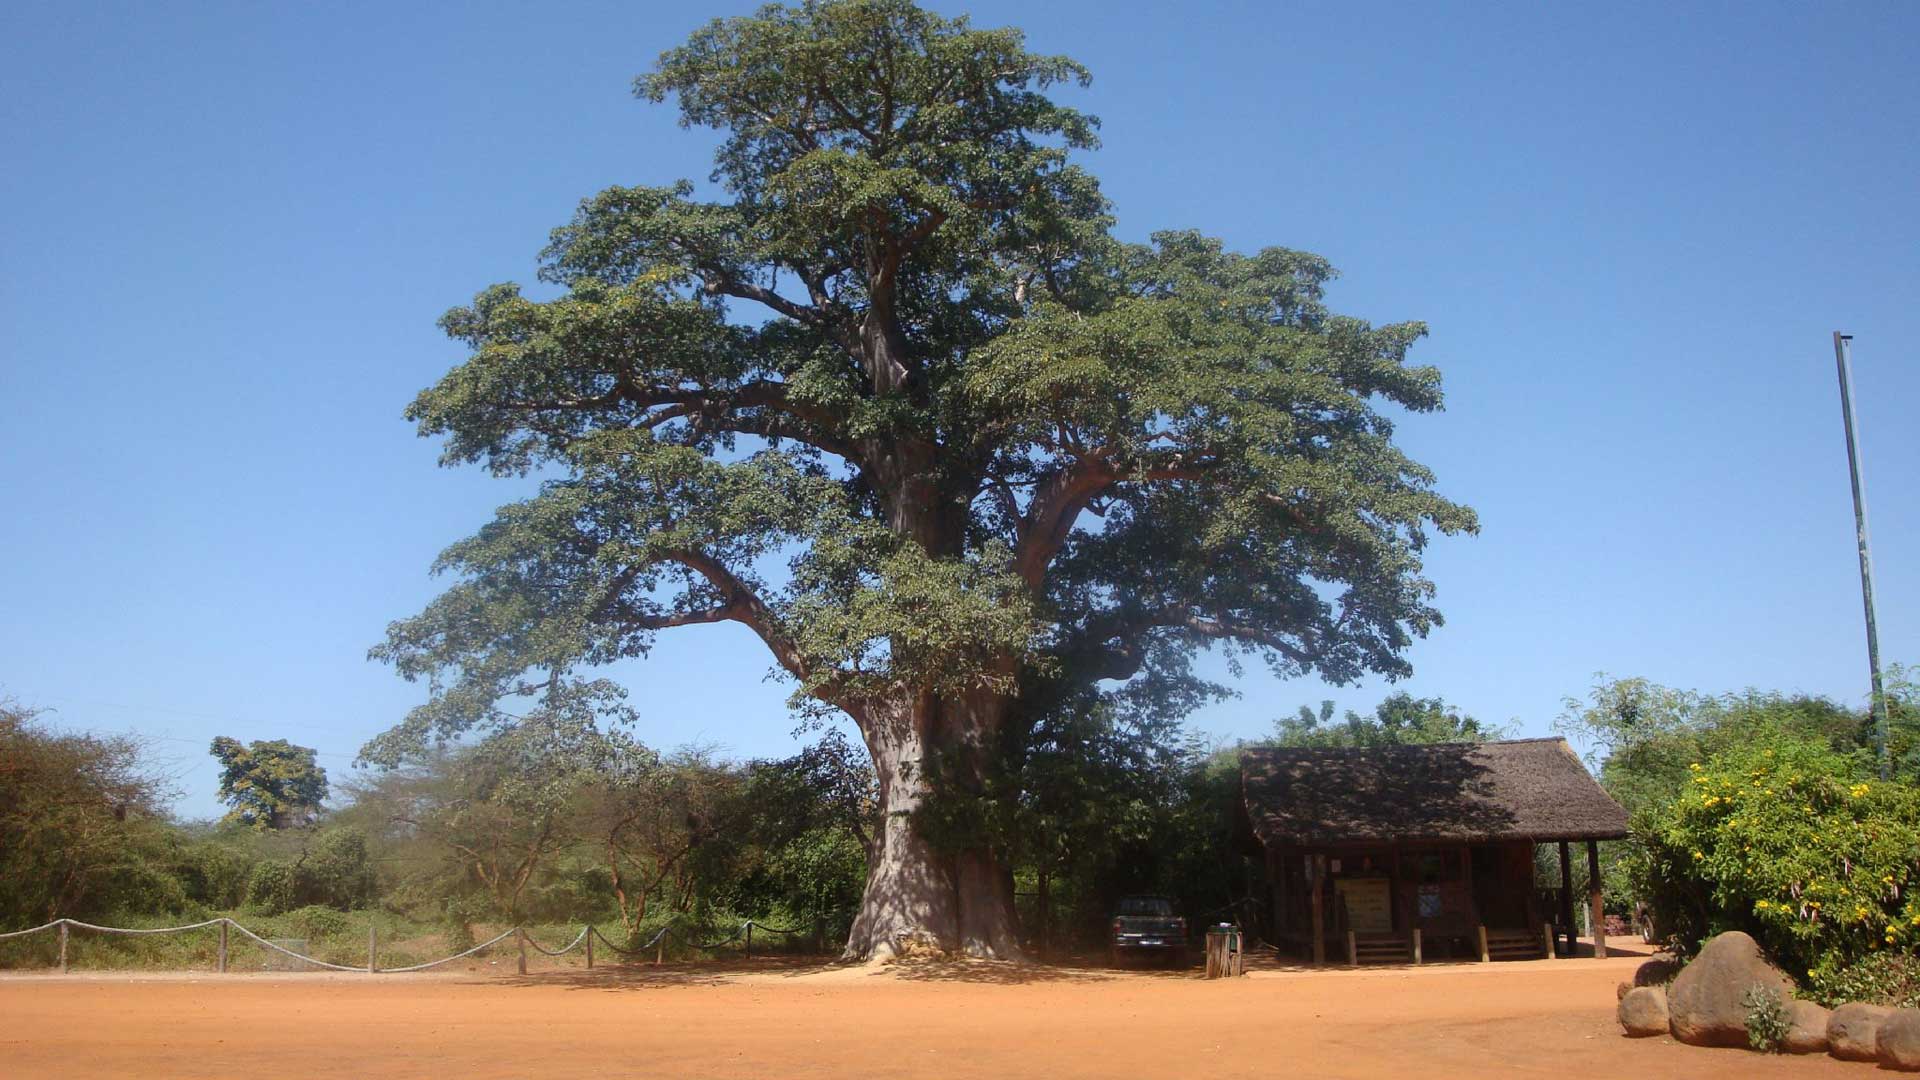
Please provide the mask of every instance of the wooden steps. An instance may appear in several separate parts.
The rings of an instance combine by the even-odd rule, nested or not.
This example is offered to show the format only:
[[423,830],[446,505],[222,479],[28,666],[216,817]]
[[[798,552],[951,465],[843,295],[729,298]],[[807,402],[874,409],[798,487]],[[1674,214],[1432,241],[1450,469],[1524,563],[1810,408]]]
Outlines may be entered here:
[[1410,936],[1393,934],[1356,934],[1349,935],[1349,964],[1354,965],[1385,964],[1408,964],[1412,962],[1412,948]]
[[1489,959],[1494,961],[1513,960],[1532,960],[1545,958],[1545,942],[1540,934],[1524,930],[1498,930],[1488,929],[1486,933],[1486,950]]

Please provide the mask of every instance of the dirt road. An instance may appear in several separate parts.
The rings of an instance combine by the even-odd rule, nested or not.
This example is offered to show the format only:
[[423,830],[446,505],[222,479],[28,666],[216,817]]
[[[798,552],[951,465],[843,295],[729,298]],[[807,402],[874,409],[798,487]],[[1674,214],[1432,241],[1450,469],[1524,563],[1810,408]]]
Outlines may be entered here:
[[0,978],[0,1077],[458,1077],[464,1080],[531,1077],[1148,1077],[1223,1076],[1476,1078],[1490,1076],[1657,1078],[1872,1076],[1875,1069],[1825,1058],[1784,1058],[1623,1038],[1613,1020],[1614,988],[1641,960],[1631,958],[1325,972],[1261,971],[1242,979],[1206,982],[1193,975],[966,965],[902,971],[765,965],[753,970],[618,968],[512,976],[11,976]]

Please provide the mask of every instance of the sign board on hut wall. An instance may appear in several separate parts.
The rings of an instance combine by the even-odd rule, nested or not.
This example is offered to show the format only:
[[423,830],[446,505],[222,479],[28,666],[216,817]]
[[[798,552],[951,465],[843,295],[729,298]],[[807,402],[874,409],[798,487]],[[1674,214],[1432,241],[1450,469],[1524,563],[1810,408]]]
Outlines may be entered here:
[[1335,881],[1336,891],[1346,910],[1349,928],[1357,932],[1392,932],[1392,922],[1389,883],[1385,878],[1349,878]]

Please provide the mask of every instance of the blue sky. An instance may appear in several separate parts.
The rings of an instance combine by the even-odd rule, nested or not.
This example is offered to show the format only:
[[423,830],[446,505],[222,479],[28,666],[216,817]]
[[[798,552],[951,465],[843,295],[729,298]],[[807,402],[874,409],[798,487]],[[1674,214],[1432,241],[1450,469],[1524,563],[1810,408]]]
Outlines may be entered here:
[[[1852,331],[1876,546],[1883,653],[1920,662],[1920,430],[1912,423],[1920,332],[1920,5],[1237,5],[991,4],[967,8],[981,25],[1023,25],[1034,47],[1084,60],[1096,81],[1071,97],[1105,121],[1097,170],[1131,238],[1165,227],[1199,227],[1244,250],[1277,243],[1323,254],[1341,268],[1334,308],[1378,321],[1424,319],[1433,329],[1415,357],[1446,372],[1448,410],[1404,424],[1403,441],[1482,517],[1481,536],[1438,543],[1428,562],[1448,624],[1413,650],[1410,689],[1537,735],[1598,670],[1712,691],[1761,686],[1864,700],[1867,674],[1830,331]],[[294,739],[342,774],[359,745],[423,694],[364,656],[389,620],[413,613],[438,590],[427,564],[522,489],[471,470],[443,470],[399,414],[413,394],[463,357],[433,321],[489,282],[531,279],[535,252],[580,199],[605,186],[705,177],[713,139],[628,96],[630,79],[698,23],[749,4],[92,5],[15,0],[0,23],[0,689],[74,729],[145,732],[182,790],[181,813],[214,814],[211,736]],[[624,669],[649,743],[716,743],[744,756],[787,752],[792,725],[759,646],[742,627],[718,625],[667,634],[650,662]],[[1385,684],[1334,689],[1249,675],[1241,697],[1195,718],[1218,737],[1253,736],[1304,701],[1370,705]]]

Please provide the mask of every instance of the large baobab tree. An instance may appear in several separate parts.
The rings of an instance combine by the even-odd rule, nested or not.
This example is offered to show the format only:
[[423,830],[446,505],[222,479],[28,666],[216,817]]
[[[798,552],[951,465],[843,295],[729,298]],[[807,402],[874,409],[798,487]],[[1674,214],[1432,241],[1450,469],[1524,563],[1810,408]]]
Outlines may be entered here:
[[641,98],[676,101],[684,123],[722,133],[710,197],[688,183],[604,190],[553,236],[540,273],[563,292],[548,301],[495,285],[443,321],[473,354],[410,407],[424,435],[444,437],[447,461],[549,476],[538,497],[512,505],[441,560],[459,581],[420,615],[394,625],[377,654],[433,686],[432,699],[366,751],[371,760],[397,760],[436,739],[495,724],[581,722],[619,697],[592,668],[646,653],[658,633],[690,624],[737,622],[762,643],[804,706],[850,716],[874,759],[883,816],[848,954],[883,957],[915,943],[982,956],[1016,952],[1009,882],[991,845],[936,847],[913,822],[933,783],[969,786],[1001,725],[1024,722],[1017,689],[1031,677],[1093,681],[1181,671],[1203,646],[1260,657],[1279,675],[1403,674],[1403,648],[1437,622],[1419,558],[1428,533],[1474,529],[1472,512],[1434,493],[1430,473],[1400,452],[1382,406],[1425,412],[1441,404],[1439,373],[1405,361],[1421,325],[1372,326],[1324,307],[1325,260],[1282,248],[1241,255],[1188,231],[1121,243],[1097,183],[1071,156],[1095,143],[1095,120],[1046,96],[1050,87],[1087,81],[1073,60],[1029,53],[1019,31],[978,29],[895,0],[779,6],[705,26],[636,83]]

